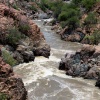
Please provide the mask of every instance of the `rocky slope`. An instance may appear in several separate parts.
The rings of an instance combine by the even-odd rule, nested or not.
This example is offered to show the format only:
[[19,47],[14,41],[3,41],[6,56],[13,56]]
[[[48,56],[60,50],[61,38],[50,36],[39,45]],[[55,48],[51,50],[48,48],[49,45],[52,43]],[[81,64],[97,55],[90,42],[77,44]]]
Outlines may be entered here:
[[27,100],[27,92],[22,81],[18,76],[13,73],[13,71],[12,67],[8,64],[5,63],[1,57],[1,50],[0,53],[0,100]]
[[[100,2],[94,6],[92,10],[91,8],[91,15],[89,16],[92,16],[92,19],[88,17],[89,15],[88,14],[90,13],[85,13],[83,14],[81,19],[80,20],[81,27],[77,28],[76,29],[72,31],[67,27],[60,32],[61,38],[67,41],[78,42],[80,42],[90,44],[95,44],[93,42],[94,40],[93,35],[97,33],[94,31],[98,31],[99,33],[98,32],[99,35],[98,36],[100,37],[100,21],[99,23],[100,19]],[[92,14],[93,12],[94,16],[96,19],[94,19]],[[95,20],[93,21],[97,20],[96,24],[95,22],[92,21]],[[100,40],[98,41],[99,43],[100,41]]]
[[[17,64],[25,62],[34,61],[36,55],[37,56],[43,56],[48,58],[50,55],[50,46],[47,44],[43,35],[40,31],[40,29],[30,18],[28,14],[27,15],[28,10],[26,11],[27,7],[25,10],[20,8],[23,8],[23,2],[15,0],[10,0],[8,3],[8,0],[0,0],[0,100],[4,99],[5,100],[27,100],[27,92],[22,81],[18,76],[13,73],[13,70],[11,66],[15,66]],[[13,4],[17,4],[15,3],[20,4],[20,5],[17,10],[16,6],[12,6]],[[25,1],[26,6],[28,2]],[[23,1],[25,0],[21,0]]]
[[[79,4],[75,4],[76,6],[75,12],[73,8],[74,7],[70,7],[70,6],[74,6],[73,5],[73,3],[70,5],[70,4],[63,7],[62,9],[65,9],[61,11],[58,12],[60,13],[58,17],[50,23],[54,23],[51,25],[53,25],[52,29],[56,31],[59,35],[60,34],[62,40],[74,42],[79,42],[89,44],[96,44],[100,43],[100,1],[97,2],[99,3],[94,4],[92,8],[87,11],[85,7],[80,3]],[[77,13],[77,9],[79,9],[79,15],[74,15],[73,14]],[[91,2],[87,0],[88,4],[87,6],[89,7],[89,2],[91,6]],[[74,19],[73,15],[80,18]],[[71,0],[74,2],[76,2],[74,1],[76,0]],[[69,7],[68,9],[67,7],[68,5]],[[73,27],[73,28],[70,27],[74,26]],[[66,10],[69,9],[68,11]],[[77,2],[78,2],[77,0],[76,1]],[[62,5],[64,5],[63,3]],[[71,10],[73,9],[73,11]],[[73,16],[71,16],[72,14]],[[62,29],[61,27],[62,25]],[[68,17],[69,16],[71,17]],[[67,17],[69,18],[66,18]]]
[[[50,53],[50,49],[49,45],[46,44],[43,34],[41,33],[39,28],[38,27],[33,21],[29,19],[24,15],[23,11],[19,11],[12,8],[10,8],[7,6],[1,3],[0,6],[0,30],[1,34],[0,35],[0,41],[2,46],[3,44],[3,46],[6,50],[12,54],[12,55],[18,62],[19,63],[25,62],[34,61],[35,56],[42,56],[49,57]],[[15,35],[16,37],[18,33],[18,37],[15,38]],[[14,33],[16,34],[12,35],[14,31]]]
[[65,56],[61,61],[59,67],[60,70],[65,70],[67,75],[70,75],[74,77],[79,76],[77,77],[82,77],[86,79],[95,79],[99,81],[96,83],[97,84],[95,85],[100,87],[100,78],[99,80],[100,76],[100,45],[96,46],[88,45],[84,45],[82,49],[78,51],[74,54],[66,54]]

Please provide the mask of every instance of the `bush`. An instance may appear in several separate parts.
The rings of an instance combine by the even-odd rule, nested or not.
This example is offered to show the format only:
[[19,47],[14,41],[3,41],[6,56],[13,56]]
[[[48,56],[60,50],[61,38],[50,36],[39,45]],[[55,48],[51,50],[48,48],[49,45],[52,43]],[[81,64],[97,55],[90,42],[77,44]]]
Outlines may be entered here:
[[95,13],[89,13],[87,17],[84,22],[86,26],[87,25],[92,24],[96,24],[97,23],[97,19],[95,15]]
[[8,96],[2,93],[0,93],[0,100],[8,100]]
[[37,8],[32,5],[29,7],[30,10],[37,11]]
[[60,24],[62,28],[65,28],[66,24],[67,26],[67,21],[62,21]]
[[67,20],[67,24],[70,28],[74,29],[80,26],[80,22],[77,16],[73,16],[75,17],[72,17]]
[[61,13],[58,18],[60,21],[64,21],[68,19],[68,13],[66,12],[61,12]]
[[100,43],[100,30],[98,30],[93,33],[94,39],[94,44],[96,44]]
[[82,4],[86,9],[87,11],[91,11],[90,10],[94,5],[97,1],[95,0],[82,0]]
[[12,66],[14,66],[18,63],[17,62],[8,51],[4,50],[2,50],[2,57],[4,61],[8,64]]
[[94,44],[94,37],[91,35],[86,35],[84,38],[84,40],[88,41],[89,44]]
[[77,5],[81,4],[82,0],[72,0],[72,4],[73,2],[76,6]]
[[87,35],[83,38],[86,40],[87,39],[88,40],[90,44],[96,44],[96,46],[99,42],[100,44],[100,31],[96,31],[91,35]]
[[22,23],[24,24],[20,23],[19,28],[20,31],[25,34],[26,33],[30,30],[30,26],[27,24],[26,24]]
[[17,10],[19,10],[19,8],[15,3],[12,7]]
[[47,7],[48,9],[48,3],[47,5],[48,1],[49,0],[40,0],[42,1],[38,4],[41,9],[45,12],[46,10]]
[[15,45],[19,42],[20,39],[25,38],[25,35],[20,32],[16,27],[12,27],[14,28],[9,28],[8,30],[8,34],[6,38],[7,38],[8,43],[14,46]]

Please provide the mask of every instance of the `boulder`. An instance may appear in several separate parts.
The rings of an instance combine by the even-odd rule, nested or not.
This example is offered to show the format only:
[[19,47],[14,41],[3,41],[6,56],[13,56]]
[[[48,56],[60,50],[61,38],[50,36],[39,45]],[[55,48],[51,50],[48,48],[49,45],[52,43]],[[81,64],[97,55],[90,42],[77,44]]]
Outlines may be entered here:
[[79,49],[76,53],[75,51],[75,54],[67,54],[66,53],[65,58],[61,59],[61,61],[59,65],[59,69],[61,70],[65,70],[67,75],[76,76],[85,77],[83,78],[92,79],[98,79],[100,70],[100,47],[98,46],[86,45],[83,45],[83,46],[80,51]]
[[98,77],[96,84],[94,85],[100,88],[100,76],[99,74],[99,79]]
[[41,42],[38,47],[34,48],[33,51],[35,56],[43,56],[48,58],[50,55],[50,49],[51,51],[50,46],[43,42]]
[[0,56],[0,94],[4,94],[7,95],[7,98],[5,99],[10,100],[27,100],[27,92],[22,81],[18,76],[13,73],[13,71],[12,67],[4,62]]

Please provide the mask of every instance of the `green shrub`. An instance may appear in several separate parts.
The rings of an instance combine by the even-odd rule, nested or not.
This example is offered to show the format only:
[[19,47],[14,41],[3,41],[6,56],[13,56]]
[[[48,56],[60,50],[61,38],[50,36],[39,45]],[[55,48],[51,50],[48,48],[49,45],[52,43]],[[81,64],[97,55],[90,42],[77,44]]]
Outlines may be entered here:
[[72,17],[67,20],[67,24],[70,28],[74,29],[80,26],[80,22],[78,17],[77,16],[73,16],[75,17]]
[[15,3],[12,7],[17,10],[19,10],[19,8]]
[[61,12],[61,13],[58,18],[60,21],[64,21],[68,19],[68,15],[67,12]]
[[8,30],[8,34],[6,38],[7,38],[8,43],[14,46],[15,45],[19,42],[20,39],[25,38],[25,35],[20,32],[16,27],[12,27],[14,28],[9,28]]
[[81,4],[82,0],[72,0],[72,4],[73,2],[76,6],[77,5]]
[[48,9],[48,3],[47,5],[48,0],[41,0],[40,4],[39,2],[38,4],[41,9],[45,12],[46,10],[47,7]]
[[8,100],[8,96],[2,93],[0,93],[0,100]]
[[92,35],[86,35],[84,38],[84,40],[88,40],[89,44],[94,44],[94,36]]
[[84,25],[96,24],[97,23],[97,19],[95,15],[95,13],[89,13],[87,17],[84,22],[86,24]]
[[90,10],[94,5],[97,1],[95,0],[82,0],[82,4],[86,9],[87,11],[91,11]]
[[17,62],[8,51],[4,50],[2,50],[2,57],[4,61],[8,64],[12,66],[14,66],[18,63]]
[[22,23],[24,24],[20,23],[19,28],[20,31],[25,34],[26,33],[30,30],[30,26],[27,24],[26,24]]
[[61,21],[60,25],[61,25],[62,28],[65,28],[66,24],[67,26],[67,21]]
[[83,38],[86,39],[92,44],[96,44],[100,43],[100,31],[96,31],[91,35],[87,35]]
[[[42,9],[46,10],[47,8],[53,11],[54,18],[56,18],[61,23],[62,27],[65,27],[67,25],[70,27],[75,28],[79,26],[80,25],[80,21],[78,20],[80,20],[82,16],[82,12],[83,14],[85,10],[83,9],[86,9],[86,11],[89,11],[94,5],[97,1],[100,1],[100,0],[72,0],[72,2],[68,4],[69,3],[65,3],[61,0],[52,0],[54,1],[46,0],[41,0],[40,6],[41,4]],[[89,21],[90,17],[91,17],[91,18],[95,16],[93,16],[89,15],[89,19],[88,17],[86,20],[87,23],[91,21]],[[94,21],[96,21],[95,18],[94,19]]]
[[94,32],[93,34],[95,41],[94,39],[94,44],[96,44],[100,43],[100,30],[98,30]]
[[31,10],[37,11],[37,8],[32,5],[28,8]]

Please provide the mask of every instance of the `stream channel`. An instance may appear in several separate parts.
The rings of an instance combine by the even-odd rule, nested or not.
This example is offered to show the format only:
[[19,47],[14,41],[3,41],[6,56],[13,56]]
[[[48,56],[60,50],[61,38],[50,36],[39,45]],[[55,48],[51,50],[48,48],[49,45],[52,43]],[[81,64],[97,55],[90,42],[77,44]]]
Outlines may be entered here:
[[57,68],[59,67],[59,63],[61,59],[67,52],[69,53],[73,53],[77,50],[81,48],[81,44],[77,43],[67,42],[60,39],[60,36],[52,31],[50,26],[44,26],[43,23],[44,20],[34,20],[34,21],[40,28],[43,33],[47,43],[50,45],[51,49],[51,57],[50,55],[49,59],[41,56],[42,57],[36,57],[34,62],[27,63],[21,64],[15,67],[14,68],[15,73],[16,73],[21,76],[28,92],[28,100],[100,100],[100,91],[99,89],[95,87],[95,81],[93,80],[88,80],[80,78],[72,78],[71,76],[67,76],[64,71],[61,71]]

